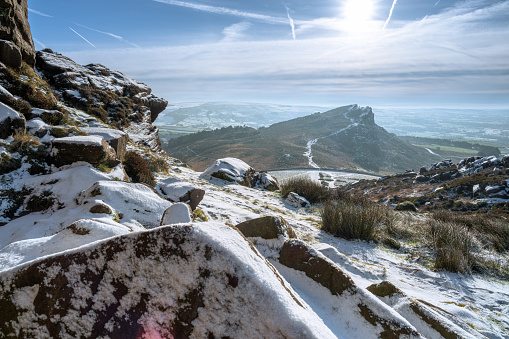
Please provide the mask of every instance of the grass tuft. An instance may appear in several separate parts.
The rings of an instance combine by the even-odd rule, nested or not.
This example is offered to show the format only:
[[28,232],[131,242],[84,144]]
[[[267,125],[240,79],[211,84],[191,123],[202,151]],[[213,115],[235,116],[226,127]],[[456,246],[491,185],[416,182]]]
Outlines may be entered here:
[[139,154],[133,151],[128,151],[125,156],[124,163],[124,168],[129,177],[135,182],[144,183],[154,187],[155,184],[155,179],[150,169],[146,160],[142,158]]
[[323,201],[327,199],[328,195],[328,190],[318,182],[308,177],[293,177],[282,182],[281,187],[281,193],[285,199],[291,191],[305,198],[311,203],[318,203]]

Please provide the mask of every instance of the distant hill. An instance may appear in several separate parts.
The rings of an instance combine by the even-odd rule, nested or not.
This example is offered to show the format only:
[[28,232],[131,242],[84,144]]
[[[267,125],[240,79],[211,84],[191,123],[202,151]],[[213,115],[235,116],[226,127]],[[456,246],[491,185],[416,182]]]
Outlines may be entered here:
[[401,171],[410,168],[418,168],[423,165],[438,160],[436,156],[423,149],[406,143],[376,124],[374,120],[374,113],[370,107],[360,107],[356,104],[341,107],[322,113],[318,113],[256,129],[247,127],[230,127],[212,131],[202,132],[171,140],[162,146],[170,155],[180,158],[197,170],[203,170],[215,159],[225,157],[237,157],[251,164],[260,170],[272,169],[317,167],[334,169],[361,170],[379,173]]

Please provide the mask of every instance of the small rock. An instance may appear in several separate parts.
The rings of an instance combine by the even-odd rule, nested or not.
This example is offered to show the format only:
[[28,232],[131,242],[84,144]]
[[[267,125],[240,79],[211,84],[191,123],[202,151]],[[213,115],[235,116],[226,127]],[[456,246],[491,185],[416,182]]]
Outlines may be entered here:
[[169,225],[183,223],[192,223],[193,221],[192,211],[190,206],[184,203],[177,203],[167,208],[163,215],[160,225]]
[[306,207],[310,206],[310,205],[309,201],[305,198],[291,191],[285,201],[288,204],[293,207],[297,208]]
[[265,239],[276,239],[282,236],[286,238],[296,238],[296,235],[291,226],[287,223],[285,219],[279,216],[268,216],[260,218],[252,219],[241,223],[236,226],[241,232],[244,236],[249,237],[259,237]]

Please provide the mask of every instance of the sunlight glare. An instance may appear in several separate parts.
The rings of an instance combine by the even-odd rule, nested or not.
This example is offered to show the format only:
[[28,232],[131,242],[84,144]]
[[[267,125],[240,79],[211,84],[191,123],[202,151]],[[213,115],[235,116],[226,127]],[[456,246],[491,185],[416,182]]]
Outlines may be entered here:
[[364,32],[370,29],[373,19],[375,12],[375,0],[347,0],[342,7],[342,15],[345,30],[351,32]]

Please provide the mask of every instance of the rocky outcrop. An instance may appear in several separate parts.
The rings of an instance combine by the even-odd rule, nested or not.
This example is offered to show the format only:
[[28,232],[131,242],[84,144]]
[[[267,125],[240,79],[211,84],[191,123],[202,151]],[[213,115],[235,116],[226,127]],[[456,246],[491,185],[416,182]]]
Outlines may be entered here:
[[0,278],[0,333],[9,334],[16,338],[53,337],[95,338],[99,337],[122,338],[216,338],[227,337],[260,338],[334,338],[333,334],[318,320],[316,315],[304,307],[274,268],[234,229],[220,224],[209,223],[192,226],[164,227],[113,238],[70,252],[45,258],[2,274]]
[[252,186],[254,188],[265,189],[269,191],[276,191],[281,189],[278,180],[269,174],[265,172],[261,172],[261,173],[256,174],[254,178],[253,177]]
[[236,226],[243,235],[249,238],[276,239],[283,237],[287,239],[290,238],[296,238],[296,235],[292,228],[285,219],[279,216],[267,216],[260,218],[252,219],[241,223]]
[[0,0],[0,39],[11,41],[16,45],[20,52],[23,60],[28,64],[33,66],[35,63],[35,50],[28,20],[28,11],[27,0]]
[[255,170],[243,161],[235,158],[225,158],[217,160],[208,168],[200,175],[204,178],[209,179],[215,178],[231,182],[250,187],[253,179],[256,173]]
[[37,69],[42,72],[56,92],[60,94],[66,104],[80,109],[111,125],[128,133],[130,138],[134,141],[147,146],[156,151],[161,151],[157,128],[151,124],[165,108],[168,102],[153,95],[150,88],[141,82],[128,78],[118,71],[113,71],[100,64],[79,65],[70,59],[58,53],[47,49],[37,52]]
[[0,138],[4,139],[17,132],[22,133],[25,131],[26,126],[26,122],[24,117],[20,114],[8,106],[0,102]]
[[76,136],[72,137],[57,138],[51,141],[50,161],[58,167],[80,161],[84,161],[89,163],[95,165],[108,160],[116,160],[115,152],[102,137],[94,136]]

